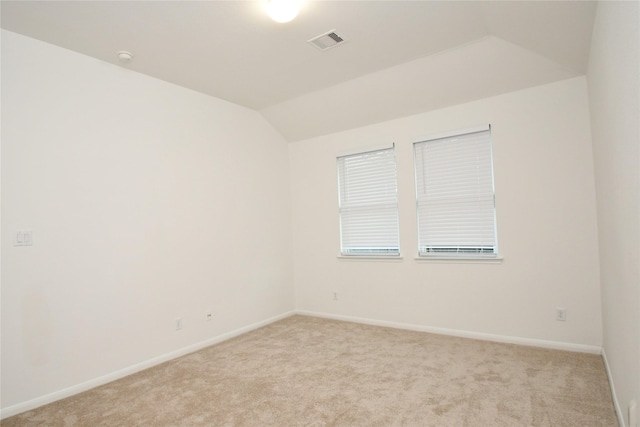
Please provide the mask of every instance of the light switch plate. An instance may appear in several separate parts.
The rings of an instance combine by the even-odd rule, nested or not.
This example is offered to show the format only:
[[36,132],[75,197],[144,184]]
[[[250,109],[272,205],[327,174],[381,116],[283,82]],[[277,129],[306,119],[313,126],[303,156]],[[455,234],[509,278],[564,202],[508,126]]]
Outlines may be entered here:
[[33,246],[33,234],[32,230],[17,230],[14,236],[14,246]]

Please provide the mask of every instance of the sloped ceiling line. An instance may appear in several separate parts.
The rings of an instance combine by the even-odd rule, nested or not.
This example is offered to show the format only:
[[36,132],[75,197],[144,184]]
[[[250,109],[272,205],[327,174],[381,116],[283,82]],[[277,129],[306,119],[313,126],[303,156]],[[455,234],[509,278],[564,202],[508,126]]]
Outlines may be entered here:
[[[596,2],[557,1],[551,2],[532,1],[510,2],[480,1],[307,1],[299,16],[288,24],[276,24],[260,8],[260,1],[201,2],[197,1],[4,1],[0,2],[2,28],[53,44],[118,65],[116,53],[121,50],[131,51],[135,58],[126,68],[260,111],[290,142],[455,104],[566,78],[585,73]],[[322,52],[307,44],[307,40],[332,28],[340,29],[350,41],[338,48]]]

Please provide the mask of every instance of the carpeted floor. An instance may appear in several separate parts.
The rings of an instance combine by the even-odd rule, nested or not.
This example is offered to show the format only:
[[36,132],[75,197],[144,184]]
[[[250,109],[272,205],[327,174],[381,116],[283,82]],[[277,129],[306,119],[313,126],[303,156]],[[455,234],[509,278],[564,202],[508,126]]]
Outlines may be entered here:
[[301,316],[293,316],[247,334],[83,393],[4,420],[2,426],[447,426],[618,426],[604,367],[600,356],[495,343]]

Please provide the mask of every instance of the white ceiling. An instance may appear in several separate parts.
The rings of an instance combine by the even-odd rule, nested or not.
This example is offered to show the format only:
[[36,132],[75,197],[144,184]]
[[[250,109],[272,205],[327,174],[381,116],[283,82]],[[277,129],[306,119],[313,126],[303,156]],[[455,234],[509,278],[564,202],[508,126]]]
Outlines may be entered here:
[[[277,24],[266,17],[261,0],[228,1],[1,1],[2,28],[117,64],[116,51],[130,50],[135,56],[127,68],[260,111],[290,142],[581,75],[585,74],[596,3],[584,1],[470,1],[306,1],[300,15],[291,23]],[[307,40],[334,29],[348,42],[323,52],[308,44]]]

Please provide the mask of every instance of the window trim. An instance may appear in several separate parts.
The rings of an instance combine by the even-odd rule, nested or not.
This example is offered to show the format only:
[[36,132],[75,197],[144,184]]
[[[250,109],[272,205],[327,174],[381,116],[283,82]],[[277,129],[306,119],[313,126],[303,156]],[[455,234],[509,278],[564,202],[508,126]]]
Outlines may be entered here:
[[448,264],[502,264],[504,260],[503,256],[498,255],[495,257],[485,257],[479,258],[461,257],[463,256],[455,257],[448,257],[426,256],[418,256],[414,258],[414,261],[419,264],[439,263]]
[[342,261],[353,261],[376,262],[376,261],[383,262],[403,262],[404,258],[401,254],[397,256],[359,256],[347,255],[349,256],[342,255],[336,256],[337,260]]

